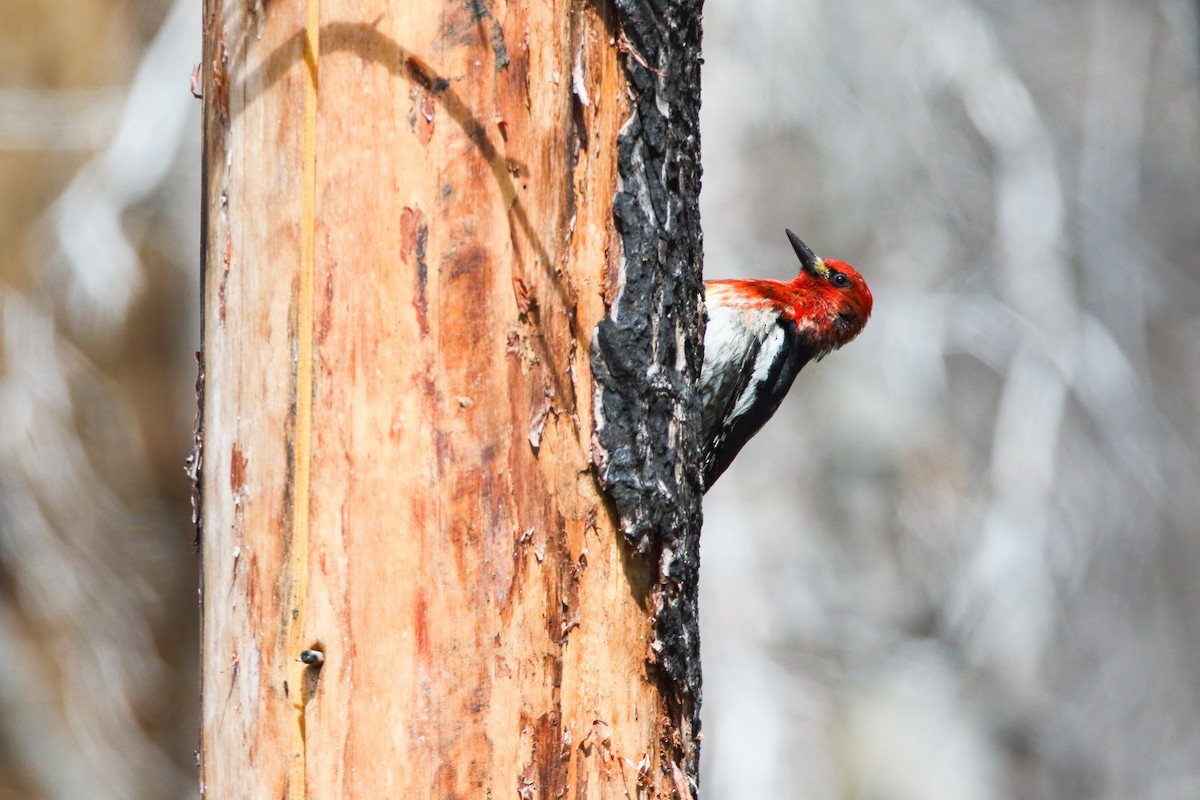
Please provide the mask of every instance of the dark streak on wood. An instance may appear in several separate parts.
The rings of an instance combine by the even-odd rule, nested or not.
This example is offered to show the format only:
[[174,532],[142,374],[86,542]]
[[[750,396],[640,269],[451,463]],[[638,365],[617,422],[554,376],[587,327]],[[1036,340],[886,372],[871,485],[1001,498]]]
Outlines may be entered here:
[[[477,25],[481,39],[489,42],[494,58],[494,68],[496,72],[500,72],[509,64],[509,60],[502,27],[484,0],[467,0],[467,6],[470,10],[472,21]],[[490,31],[484,31],[485,21],[490,21]]]
[[[447,277],[447,283],[453,283],[466,278],[475,280],[479,277],[476,273],[490,266],[487,251],[482,247],[472,244],[464,247],[454,253],[447,266],[443,268],[443,272]],[[470,319],[469,317],[463,317],[455,321],[462,322]]]
[[205,39],[209,46],[207,51],[210,55],[210,74],[211,87],[206,85],[202,91],[203,97],[212,98],[211,105],[206,102],[206,107],[211,107],[216,113],[216,118],[222,126],[228,125],[230,119],[229,98],[229,78],[227,73],[228,57],[224,27],[220,27],[215,33],[215,39],[210,39],[221,15],[218,7],[214,7],[205,30]]
[[557,712],[547,712],[534,719],[522,714],[522,729],[531,731],[532,745],[531,757],[518,779],[518,796],[545,798],[563,797],[567,790],[567,777],[568,771],[562,763],[562,752],[563,732]]
[[223,326],[226,320],[226,307],[227,285],[232,264],[233,250],[233,246],[232,239],[228,230],[226,230],[226,245],[222,260],[222,272],[218,292],[218,319]]
[[335,276],[339,274],[338,264],[330,262],[325,270],[324,301],[318,308],[318,314],[315,324],[314,338],[319,345],[324,344],[330,333],[335,307],[334,301],[335,289]]
[[416,291],[413,302],[422,336],[428,336],[429,332],[427,286],[428,288],[428,265],[427,260],[428,224],[421,210],[405,207],[401,214],[402,259],[415,261],[415,271]]
[[510,62],[503,34],[503,29],[499,22],[493,19],[490,41],[495,61],[495,70],[498,72],[506,68]]
[[[286,420],[285,439],[285,479],[281,495],[280,510],[277,516],[277,527],[284,541],[283,548],[291,548],[291,534],[293,530],[294,508],[294,481],[296,461],[294,444],[295,432],[295,408],[294,400]],[[279,630],[286,630],[290,623],[287,618],[291,610],[280,604],[279,611],[281,616]],[[281,576],[281,581],[290,580],[290,576]],[[284,638],[280,637],[280,647]],[[248,575],[256,574],[248,572]]]
[[[450,81],[436,74],[429,65],[424,62],[420,57],[414,54],[407,54],[403,62],[409,77],[427,90],[436,95],[446,91],[450,85]],[[395,45],[396,49],[402,49]]]
[[198,552],[201,542],[203,497],[201,487],[201,479],[203,471],[203,436],[204,364],[202,352],[198,351],[194,354],[197,362],[197,375],[195,385],[196,412],[193,425],[193,437],[191,449],[185,463],[185,470],[191,485],[192,524],[194,528],[193,551]]

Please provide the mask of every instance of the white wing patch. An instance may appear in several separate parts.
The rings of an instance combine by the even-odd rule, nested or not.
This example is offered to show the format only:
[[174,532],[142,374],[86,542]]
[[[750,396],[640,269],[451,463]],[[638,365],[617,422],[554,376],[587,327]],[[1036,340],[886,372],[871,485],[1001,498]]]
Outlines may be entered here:
[[773,324],[756,357],[750,380],[737,399],[730,416],[735,418],[747,414],[755,402],[761,400],[762,394],[761,384],[766,382],[773,366],[781,356],[781,351],[785,343],[785,332],[778,324]]
[[703,429],[704,455],[704,480],[706,489],[722,474],[743,447],[776,411],[798,373],[807,362],[825,353],[804,329],[780,319],[784,309],[769,300],[767,293],[757,297],[752,287],[739,289],[736,284],[708,284],[707,303],[709,319],[705,335],[705,356],[698,389]]
[[[749,309],[719,304],[719,294],[709,299],[708,308],[709,317],[705,334],[705,353],[699,386],[705,433],[711,436],[716,433],[723,420],[730,418],[730,410],[752,402],[753,384],[765,378],[772,359],[776,357],[783,342],[783,331],[777,324],[778,316],[774,311],[763,309]],[[752,357],[755,363],[746,363]]]

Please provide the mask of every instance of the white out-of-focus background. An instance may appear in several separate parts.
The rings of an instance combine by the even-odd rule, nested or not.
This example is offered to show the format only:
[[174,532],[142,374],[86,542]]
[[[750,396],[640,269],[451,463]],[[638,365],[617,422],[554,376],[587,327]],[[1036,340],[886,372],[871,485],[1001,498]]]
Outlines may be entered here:
[[707,798],[930,800],[1200,799],[1200,32],[1197,3],[1180,0],[708,0],[703,109],[706,276],[790,276],[797,267],[782,229],[790,226],[818,252],[856,264],[874,289],[876,313],[858,341],[802,373],[786,404],[707,497],[703,549],[704,719],[703,788]]
[[[876,314],[859,341],[802,373],[791,398],[707,497],[704,542],[704,797],[899,800],[1200,798],[1200,289],[1200,9],[1191,0],[707,0],[704,127],[706,275],[791,277],[797,266],[782,231],[791,226],[818,252],[856,264],[875,290]],[[201,51],[197,0],[0,0],[0,631],[0,798],[183,798],[196,795],[197,690],[196,573],[184,462],[190,443],[198,333],[199,112],[187,81]]]

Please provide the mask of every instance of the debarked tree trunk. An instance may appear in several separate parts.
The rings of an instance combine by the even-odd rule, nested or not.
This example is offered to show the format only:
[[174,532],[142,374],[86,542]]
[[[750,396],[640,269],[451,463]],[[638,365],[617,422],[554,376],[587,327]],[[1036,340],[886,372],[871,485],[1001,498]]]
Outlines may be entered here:
[[209,798],[695,797],[700,683],[695,601],[700,498],[694,396],[702,326],[698,197],[699,2],[527,4],[366,0],[206,0],[204,12],[204,311],[200,494],[203,571],[202,789]]

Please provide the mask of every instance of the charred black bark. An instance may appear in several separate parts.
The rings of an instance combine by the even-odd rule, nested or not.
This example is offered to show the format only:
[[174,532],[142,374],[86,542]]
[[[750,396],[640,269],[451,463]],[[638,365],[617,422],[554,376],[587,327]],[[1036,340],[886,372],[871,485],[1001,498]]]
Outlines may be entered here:
[[697,768],[701,679],[697,606],[702,493],[699,408],[695,389],[702,362],[702,245],[698,201],[701,175],[699,140],[701,0],[615,0],[632,113],[618,138],[619,187],[614,202],[614,220],[623,248],[617,296],[596,333],[591,361],[596,379],[596,465],[601,482],[616,507],[624,533],[639,552],[658,559],[658,582],[652,599],[657,616],[653,660],[662,675],[676,715],[675,764],[694,782]]

